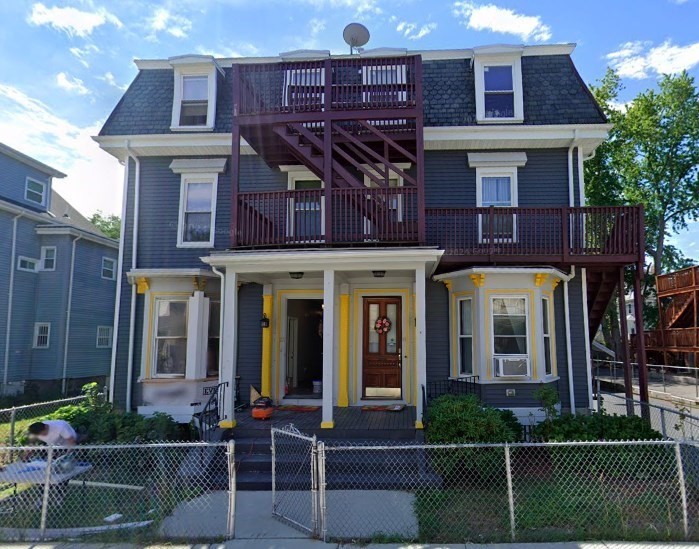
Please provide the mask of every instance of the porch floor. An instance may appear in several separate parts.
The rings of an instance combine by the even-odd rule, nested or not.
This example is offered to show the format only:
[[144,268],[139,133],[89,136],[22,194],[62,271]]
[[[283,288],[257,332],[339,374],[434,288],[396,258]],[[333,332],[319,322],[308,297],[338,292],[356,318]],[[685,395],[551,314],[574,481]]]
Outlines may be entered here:
[[267,436],[273,426],[279,428],[292,424],[303,433],[322,435],[327,438],[378,439],[415,438],[416,409],[412,406],[406,406],[402,411],[363,411],[361,407],[333,407],[334,429],[320,429],[322,414],[321,410],[306,412],[283,410],[275,410],[270,420],[256,420],[251,417],[250,408],[236,414],[237,425],[233,432],[233,438]]

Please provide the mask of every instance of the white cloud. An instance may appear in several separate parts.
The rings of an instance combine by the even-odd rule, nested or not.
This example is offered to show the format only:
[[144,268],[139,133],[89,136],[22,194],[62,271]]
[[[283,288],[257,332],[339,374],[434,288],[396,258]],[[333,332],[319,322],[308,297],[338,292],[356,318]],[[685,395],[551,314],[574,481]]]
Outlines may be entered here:
[[84,84],[82,80],[71,76],[64,72],[61,72],[56,75],[56,83],[58,87],[66,91],[80,95],[89,95],[91,92]]
[[75,47],[71,47],[69,50],[71,54],[77,58],[78,60],[84,67],[89,68],[89,63],[87,58],[92,55],[100,52],[100,49],[96,45],[92,44],[88,44],[83,48]]
[[99,8],[93,11],[84,11],[71,7],[55,7],[49,8],[41,3],[37,3],[32,6],[32,10],[27,20],[31,24],[39,26],[48,25],[71,36],[88,37],[96,28],[109,23],[118,28],[123,26],[118,18],[104,8]]
[[321,32],[326,28],[326,24],[325,20],[320,19],[316,18],[312,18],[308,24],[309,30],[311,37],[315,38]]
[[428,23],[418,27],[418,24],[405,21],[400,21],[396,27],[396,31],[403,34],[403,36],[411,40],[418,40],[429,34],[438,27],[436,22]]
[[643,79],[664,74],[674,74],[691,69],[699,64],[699,42],[681,46],[674,45],[670,39],[658,46],[653,46],[652,42],[634,41],[621,44],[617,50],[608,54],[606,58],[609,62],[611,67],[616,70],[621,77],[636,79]]
[[302,0],[312,5],[317,8],[334,9],[349,9],[354,11],[354,15],[358,17],[370,15],[379,15],[384,12],[379,5],[379,0]]
[[121,214],[121,198],[123,179],[122,168],[116,160],[101,150],[91,137],[99,131],[101,123],[97,122],[87,127],[79,127],[55,114],[49,106],[27,95],[16,87],[0,83],[0,111],[3,115],[0,119],[0,134],[6,144],[68,174],[67,178],[54,180],[55,189],[85,215],[89,215],[99,209],[107,213]]
[[110,72],[106,72],[103,76],[99,76],[96,78],[119,90],[124,91],[127,89],[128,85],[119,85],[116,81],[114,75]]
[[478,31],[488,31],[514,35],[525,41],[532,40],[541,42],[549,40],[552,36],[551,28],[542,22],[541,17],[520,14],[508,8],[504,8],[491,4],[479,4],[469,1],[456,1],[453,6],[453,13],[467,28]]
[[192,27],[191,21],[183,16],[175,14],[164,7],[157,7],[152,16],[148,19],[147,24],[151,34],[147,37],[151,40],[156,40],[159,33],[164,32],[176,38],[186,38]]

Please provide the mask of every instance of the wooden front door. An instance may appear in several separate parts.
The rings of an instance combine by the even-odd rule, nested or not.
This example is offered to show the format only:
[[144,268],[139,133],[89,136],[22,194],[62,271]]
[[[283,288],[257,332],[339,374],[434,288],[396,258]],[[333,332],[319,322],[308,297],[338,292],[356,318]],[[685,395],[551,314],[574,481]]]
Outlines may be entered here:
[[[398,399],[402,397],[401,349],[402,343],[402,303],[400,297],[365,297],[363,309],[363,398]],[[377,331],[377,323],[378,319],[387,319],[390,326],[383,326]]]

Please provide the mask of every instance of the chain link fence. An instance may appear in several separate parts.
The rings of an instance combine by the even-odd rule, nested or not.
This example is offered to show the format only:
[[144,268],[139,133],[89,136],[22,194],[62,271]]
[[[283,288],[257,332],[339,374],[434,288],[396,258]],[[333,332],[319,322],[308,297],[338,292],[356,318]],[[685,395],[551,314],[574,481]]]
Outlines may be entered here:
[[[286,512],[301,512],[308,521],[317,507],[317,530],[305,529],[323,539],[337,541],[455,543],[562,541],[588,539],[699,540],[699,443],[666,440],[650,441],[435,445],[397,443],[380,445],[326,441],[317,442],[307,436],[303,446],[310,451],[284,455],[278,438],[274,456],[277,487],[283,475],[303,472],[304,482],[293,485],[286,479],[285,504]],[[280,470],[280,460],[297,462],[293,469],[286,465]],[[312,474],[313,463],[317,463],[317,475]],[[316,476],[318,484],[316,493],[312,479]]]
[[688,409],[680,406],[674,409],[650,403],[643,403],[634,399],[628,399],[624,396],[612,393],[598,392],[597,397],[598,408],[611,415],[634,415],[647,418],[652,428],[661,433],[664,437],[682,441],[690,440],[699,441],[699,417],[692,415]]
[[281,429],[271,428],[272,452],[272,514],[300,530],[317,537],[319,532],[317,441],[315,436],[311,437],[304,435],[291,425]]
[[88,397],[85,395],[75,397],[37,403],[33,404],[14,407],[0,410],[0,444],[6,444],[12,447],[15,443],[16,437],[20,430],[24,429],[31,423],[54,412],[63,406],[78,405]]
[[82,446],[69,449],[54,447],[1,447],[0,452],[6,465],[0,470],[0,540],[34,540],[87,538],[91,540],[141,543],[153,541],[196,540],[216,541],[233,538],[234,529],[235,483],[234,448],[231,442],[216,444],[192,443],[167,443],[140,445]]

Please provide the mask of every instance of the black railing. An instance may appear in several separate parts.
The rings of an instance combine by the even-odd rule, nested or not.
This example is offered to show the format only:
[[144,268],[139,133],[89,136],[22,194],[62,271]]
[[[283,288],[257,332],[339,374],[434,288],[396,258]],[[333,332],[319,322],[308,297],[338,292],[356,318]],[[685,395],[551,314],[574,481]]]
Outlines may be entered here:
[[194,415],[194,418],[199,430],[200,440],[207,442],[212,442],[212,437],[220,422],[223,418],[222,414],[225,409],[225,390],[229,383],[227,382],[222,382],[215,387],[202,411]]
[[428,381],[422,388],[423,410],[423,423],[427,425],[428,417],[428,408],[432,400],[439,397],[447,394],[462,395],[475,395],[480,398],[481,393],[478,375],[458,378],[449,378],[445,379]]

